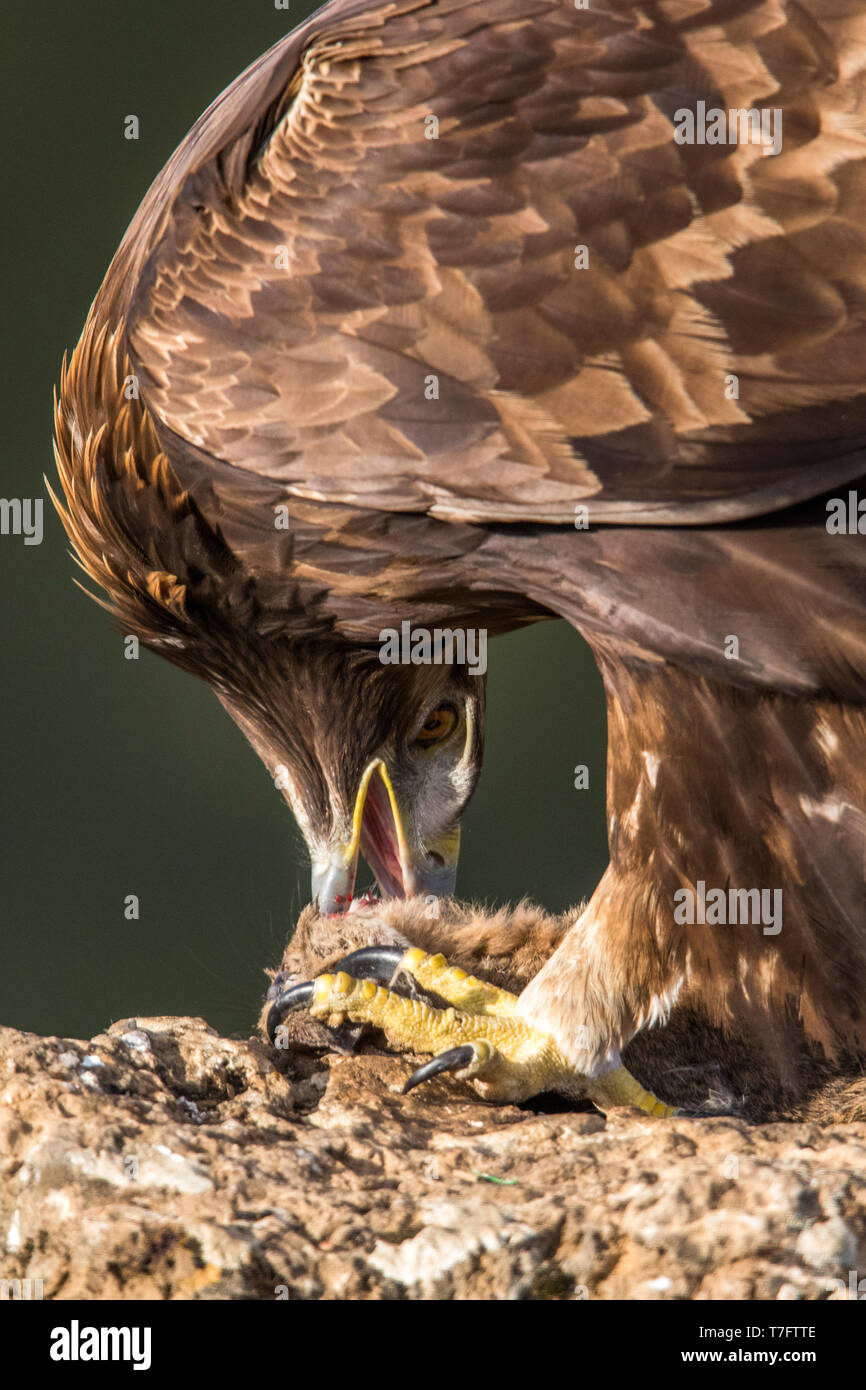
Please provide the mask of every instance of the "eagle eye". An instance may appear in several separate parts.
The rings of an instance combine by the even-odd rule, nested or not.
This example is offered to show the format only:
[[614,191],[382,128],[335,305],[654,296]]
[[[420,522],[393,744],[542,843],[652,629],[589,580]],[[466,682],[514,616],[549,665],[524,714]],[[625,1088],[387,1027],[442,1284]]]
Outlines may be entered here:
[[451,705],[443,705],[431,711],[415,738],[415,744],[424,747],[430,747],[443,741],[453,732],[457,724],[457,713]]

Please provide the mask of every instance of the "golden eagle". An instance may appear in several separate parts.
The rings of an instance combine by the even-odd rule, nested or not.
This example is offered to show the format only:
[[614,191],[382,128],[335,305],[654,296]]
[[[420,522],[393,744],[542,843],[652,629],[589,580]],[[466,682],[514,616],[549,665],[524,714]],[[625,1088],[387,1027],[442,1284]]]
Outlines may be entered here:
[[807,1057],[838,1066],[866,1050],[866,651],[863,487],[866,429],[866,14],[857,0],[387,0],[335,0],[252,65],[198,121],[149,191],[112,264],[61,382],[55,422],[66,526],[82,564],[128,632],[209,683],[279,782],[308,842],[319,906],[338,912],[351,897],[359,845],[386,895],[451,892],[462,813],[480,772],[484,678],[459,661],[382,663],[383,631],[494,635],[547,616],[566,618],[590,642],[607,688],[609,866],[585,910],[517,1001],[416,954],[403,963],[463,1011],[426,1017],[424,1037],[386,1015],[392,995],[340,973],[301,991],[320,1013],[372,1017],[474,1078],[484,1094],[518,1097],[579,1076],[607,1099],[631,1095],[618,1059],[633,1035],[685,1008],[747,1043],[778,1087],[795,1087]]

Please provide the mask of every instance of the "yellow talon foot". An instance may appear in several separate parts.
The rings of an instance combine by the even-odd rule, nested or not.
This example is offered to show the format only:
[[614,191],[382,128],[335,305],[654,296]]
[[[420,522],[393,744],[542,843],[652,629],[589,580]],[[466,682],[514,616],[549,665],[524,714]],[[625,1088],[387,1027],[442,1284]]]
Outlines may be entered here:
[[517,1000],[515,995],[468,974],[458,967],[450,967],[442,954],[429,955],[419,948],[410,948],[401,959],[399,968],[407,972],[424,988],[441,996],[449,1003],[468,1013],[502,1017],[510,1017],[515,1011]]
[[268,1021],[268,1034],[276,1041],[280,1022],[289,1009],[307,1007],[312,1015],[333,1025],[348,1021],[369,1023],[383,1031],[390,1045],[398,1050],[434,1054],[433,1060],[417,1070],[404,1087],[405,1092],[440,1072],[453,1071],[459,1079],[469,1080],[485,1100],[517,1103],[545,1091],[555,1091],[577,1098],[587,1096],[602,1110],[629,1103],[652,1115],[667,1116],[676,1113],[646,1090],[622,1067],[597,1080],[578,1075],[552,1039],[515,1016],[517,997],[448,965],[444,957],[413,948],[403,955],[389,948],[369,948],[355,953],[340,964],[353,971],[375,973],[389,982],[404,971],[422,987],[445,999],[452,1007],[437,1009],[419,998],[407,998],[369,978],[358,978],[344,970],[319,976],[314,982],[289,989],[273,1006]]

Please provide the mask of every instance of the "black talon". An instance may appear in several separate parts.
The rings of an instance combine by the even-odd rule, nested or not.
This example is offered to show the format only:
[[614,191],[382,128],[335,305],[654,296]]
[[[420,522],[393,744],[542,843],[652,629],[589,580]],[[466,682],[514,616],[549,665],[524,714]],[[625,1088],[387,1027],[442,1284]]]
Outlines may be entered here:
[[448,1071],[459,1071],[471,1063],[475,1055],[474,1045],[466,1044],[449,1050],[440,1054],[416,1070],[402,1088],[402,1093],[406,1094],[420,1084],[436,1075]]
[[282,993],[274,1003],[268,1014],[266,1029],[270,1042],[274,1044],[276,1031],[283,1019],[289,1012],[308,1007],[312,1001],[314,992],[314,982],[305,982],[296,985]]
[[343,971],[357,979],[375,979],[386,984],[390,983],[402,960],[405,953],[405,948],[384,946],[370,946],[356,950],[329,967],[329,974]]

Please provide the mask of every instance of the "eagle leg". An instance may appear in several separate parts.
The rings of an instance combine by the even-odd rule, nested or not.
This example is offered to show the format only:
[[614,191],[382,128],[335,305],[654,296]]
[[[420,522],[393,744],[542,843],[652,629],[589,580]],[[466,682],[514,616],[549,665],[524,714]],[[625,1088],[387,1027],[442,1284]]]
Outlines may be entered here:
[[[371,979],[358,979],[341,970],[318,976],[314,981],[292,987],[275,1002],[268,1017],[268,1032],[272,1041],[278,1040],[279,1023],[289,1010],[308,1007],[312,1015],[335,1025],[345,1021],[366,1022],[382,1030],[391,1046],[399,1050],[435,1054],[432,1062],[415,1071],[404,1091],[445,1070],[454,1070],[458,1079],[469,1080],[482,1098],[496,1102],[519,1102],[545,1091],[554,1091],[576,1098],[587,1096],[603,1110],[629,1103],[655,1116],[668,1116],[676,1112],[648,1092],[622,1067],[600,1078],[585,1078],[576,1073],[550,1036],[531,1027],[515,1014],[518,997],[447,965],[445,958],[413,947],[400,958],[376,948],[370,967],[379,973],[403,970],[424,987],[445,999],[450,1006],[439,1010],[422,1000],[405,998]],[[363,953],[352,953],[351,964],[364,966]]]

